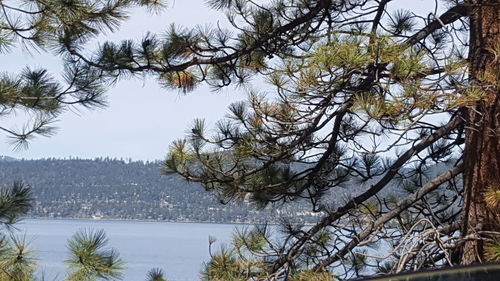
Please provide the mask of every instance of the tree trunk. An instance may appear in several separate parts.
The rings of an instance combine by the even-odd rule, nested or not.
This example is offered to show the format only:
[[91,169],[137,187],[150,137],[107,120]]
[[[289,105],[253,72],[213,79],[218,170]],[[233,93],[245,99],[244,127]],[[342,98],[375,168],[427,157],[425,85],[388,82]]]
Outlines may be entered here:
[[464,162],[465,166],[464,177],[464,187],[465,195],[463,213],[464,222],[462,232],[463,237],[472,238],[466,241],[462,249],[461,264],[468,264],[485,261],[484,242],[481,238],[488,238],[487,232],[492,231],[500,232],[500,213],[497,206],[488,206],[485,201],[486,192],[491,189],[500,190],[500,99],[499,86],[500,66],[500,9],[498,0],[477,0],[473,2],[482,6],[472,8],[470,12],[470,27],[469,72],[471,88],[481,89],[485,94],[481,100],[466,108],[465,149]]

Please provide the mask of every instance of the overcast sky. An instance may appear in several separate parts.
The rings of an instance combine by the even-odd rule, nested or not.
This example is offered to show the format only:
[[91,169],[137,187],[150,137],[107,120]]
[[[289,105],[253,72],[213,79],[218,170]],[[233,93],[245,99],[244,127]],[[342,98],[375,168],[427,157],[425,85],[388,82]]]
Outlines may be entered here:
[[[227,112],[227,106],[232,102],[245,99],[245,91],[229,88],[215,94],[203,86],[186,95],[174,91],[160,88],[154,80],[147,81],[134,79],[127,81],[122,81],[108,91],[108,107],[104,109],[92,110],[69,111],[61,115],[57,124],[58,134],[49,138],[39,137],[33,140],[27,150],[13,150],[13,146],[8,143],[5,135],[0,135],[0,154],[25,159],[54,157],[58,158],[71,157],[89,158],[102,157],[131,158],[135,160],[156,160],[164,158],[172,141],[182,137],[194,118],[205,118],[209,128]],[[191,27],[201,24],[214,24],[220,21],[223,25],[226,21],[224,15],[206,8],[203,0],[179,0],[168,2],[168,8],[159,15],[152,15],[141,9],[132,10],[130,19],[123,24],[119,32],[105,35],[107,40],[138,39],[148,31],[161,34],[172,22],[187,27]],[[12,53],[0,55],[1,67],[2,71],[18,71],[26,65],[42,67],[46,67],[56,74],[61,71],[60,60],[47,54],[30,54],[20,51]],[[409,9],[432,9],[434,1],[428,0],[395,0],[396,4]],[[19,119],[11,118],[7,120],[1,119],[2,124],[20,125]]]

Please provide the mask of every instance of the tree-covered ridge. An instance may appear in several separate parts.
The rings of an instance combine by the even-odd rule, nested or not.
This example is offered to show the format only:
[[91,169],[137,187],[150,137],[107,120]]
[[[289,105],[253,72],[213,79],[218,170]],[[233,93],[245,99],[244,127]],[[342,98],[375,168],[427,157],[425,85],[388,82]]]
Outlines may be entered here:
[[[98,158],[93,160],[71,159],[15,160],[11,158],[7,161],[0,161],[0,186],[7,186],[15,180],[20,180],[31,187],[34,205],[28,214],[34,217],[126,219],[137,220],[143,219],[154,220],[210,222],[278,223],[283,219],[294,219],[296,223],[304,222],[313,224],[321,213],[311,213],[305,201],[299,201],[291,205],[275,204],[263,209],[245,199],[238,202],[232,202],[224,205],[216,199],[215,194],[202,191],[199,184],[187,182],[175,175],[160,175],[160,164],[156,162],[128,161],[106,158]],[[344,185],[342,193],[329,194],[326,200],[331,204],[340,205],[370,185],[357,182],[349,182]],[[394,199],[397,195],[405,192],[402,186],[393,186],[387,191],[386,196]],[[434,173],[446,170],[444,167],[434,167]]]
[[[70,160],[47,159],[41,160],[0,161],[0,186],[7,186],[15,180],[21,180],[31,187],[33,196],[33,207],[28,214],[34,217],[127,219],[141,219],[179,221],[218,222],[277,223],[282,218],[297,218],[299,222],[314,222],[318,214],[311,213],[308,208],[299,202],[290,206],[282,205],[274,206],[261,210],[256,206],[245,201],[222,205],[213,194],[202,191],[198,184],[185,182],[176,175],[161,176],[159,162],[134,162],[112,159],[101,158],[93,160],[74,159]],[[352,191],[346,189],[345,200]],[[335,199],[340,203],[342,197]]]

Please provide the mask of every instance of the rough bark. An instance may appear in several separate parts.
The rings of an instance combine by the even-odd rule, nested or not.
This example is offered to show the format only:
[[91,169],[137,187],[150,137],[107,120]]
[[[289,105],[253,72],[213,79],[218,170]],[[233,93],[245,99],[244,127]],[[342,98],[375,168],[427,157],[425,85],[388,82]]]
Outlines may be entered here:
[[472,88],[481,89],[485,94],[480,100],[466,108],[465,122],[466,126],[466,136],[464,162],[465,166],[464,177],[464,188],[465,194],[463,214],[464,222],[462,233],[463,237],[475,237],[476,239],[468,240],[462,249],[461,264],[468,264],[485,261],[484,240],[491,231],[500,232],[500,212],[488,206],[485,201],[485,193],[489,188],[500,189],[500,95],[499,91],[500,63],[499,53],[495,54],[494,49],[500,49],[500,8],[498,0],[477,0],[473,1],[476,6],[471,10],[470,21],[469,71]]

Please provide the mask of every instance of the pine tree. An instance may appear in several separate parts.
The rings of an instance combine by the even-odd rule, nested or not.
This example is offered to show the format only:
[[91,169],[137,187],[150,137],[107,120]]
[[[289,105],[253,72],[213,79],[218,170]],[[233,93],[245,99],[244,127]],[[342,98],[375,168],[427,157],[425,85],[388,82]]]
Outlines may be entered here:
[[[466,264],[487,260],[490,254],[484,246],[485,237],[491,236],[485,233],[500,231],[500,208],[490,200],[490,205],[486,200],[489,194],[493,193],[498,194],[500,187],[500,98],[499,90],[500,72],[500,9],[498,1],[474,1],[476,6],[470,16],[469,55],[469,87],[483,92],[483,97],[470,106],[465,108],[465,142],[464,161],[466,172],[464,173],[465,195],[463,211],[463,225],[461,231],[463,236],[470,236],[470,240],[465,243],[461,261]],[[494,239],[498,246],[498,234]]]
[[[429,5],[436,5],[434,11],[426,15],[403,9],[395,10],[398,1],[287,0],[260,2],[240,0],[210,0],[208,5],[226,13],[234,31],[218,28],[186,30],[172,25],[164,39],[149,33],[141,42],[104,43],[94,55],[69,45],[66,52],[89,67],[102,70],[104,76],[116,78],[131,75],[152,75],[167,87],[187,92],[203,81],[217,89],[233,84],[240,84],[249,88],[248,101],[230,105],[230,116],[218,123],[214,133],[208,133],[203,120],[196,120],[187,137],[174,143],[164,165],[166,172],[174,171],[189,180],[202,183],[207,190],[217,191],[221,201],[250,199],[261,206],[295,200],[309,200],[313,212],[321,213],[321,219],[313,227],[300,228],[292,222],[284,224],[283,241],[272,241],[266,234],[259,246],[235,241],[233,247],[214,255],[206,270],[207,277],[239,280],[281,278],[300,280],[334,272],[342,279],[363,275],[370,266],[389,272],[484,261],[493,256],[500,229],[498,205],[488,205],[485,199],[498,192],[500,179],[499,148],[498,41],[498,1],[429,1]],[[333,205],[329,200],[354,184],[361,185],[361,190],[340,205]],[[262,93],[249,86],[255,75],[261,75],[275,90],[271,93]],[[390,245],[389,255],[376,258],[362,246],[384,244]]]
[[[48,5],[39,10],[52,14],[47,24],[32,23],[41,34],[57,34],[56,49],[66,60],[69,71],[81,86],[93,81],[96,86],[134,75],[153,75],[163,86],[188,92],[204,81],[216,89],[235,84],[249,87],[248,100],[230,106],[230,116],[218,123],[214,133],[207,132],[203,120],[196,120],[187,137],[174,143],[164,165],[166,172],[176,172],[188,180],[202,183],[207,190],[216,191],[222,202],[250,199],[261,206],[298,200],[308,201],[320,218],[315,225],[306,227],[294,222],[284,222],[278,239],[262,227],[236,234],[232,247],[213,254],[204,274],[211,280],[264,280],[268,279],[311,280],[347,279],[378,271],[391,273],[422,268],[479,262],[498,258],[499,212],[497,201],[500,179],[499,162],[499,68],[498,0],[458,0],[428,1],[429,5],[436,5],[434,12],[424,15],[404,9],[394,10],[398,1],[384,0],[349,1],[341,0],[281,0],[265,2],[242,0],[208,0],[211,7],[225,12],[235,30],[225,30],[218,27],[188,30],[172,25],[164,37],[148,34],[142,41],[104,42],[95,53],[85,50],[85,44],[101,27],[110,27],[91,12],[59,13]],[[262,75],[275,90],[271,93],[263,93],[251,88],[252,77]],[[342,188],[360,188],[340,205],[331,204],[331,197],[342,197]],[[30,90],[40,97],[59,97],[58,91],[34,79],[35,88],[51,89],[43,94]],[[388,256],[374,256],[367,247],[389,247]],[[30,108],[51,108],[37,98]],[[116,1],[111,6],[129,5],[136,2]],[[63,8],[76,2],[56,1]]]

